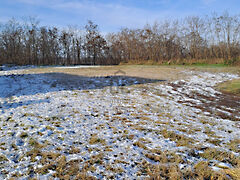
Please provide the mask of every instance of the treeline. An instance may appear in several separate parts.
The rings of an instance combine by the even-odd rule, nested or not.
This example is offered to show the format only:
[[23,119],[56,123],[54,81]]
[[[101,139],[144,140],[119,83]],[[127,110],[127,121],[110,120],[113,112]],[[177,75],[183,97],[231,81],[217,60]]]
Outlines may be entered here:
[[97,25],[90,20],[85,27],[81,29],[76,28],[60,29],[56,27],[51,27],[39,26],[39,22],[33,18],[29,18],[29,20],[21,23],[13,19],[4,24],[0,25],[0,64],[15,64],[24,65],[28,64],[35,65],[64,65],[87,64],[95,65],[97,64],[106,65],[124,63],[145,63],[149,62],[162,64],[166,63],[173,64],[202,62],[207,63],[223,63],[230,64],[239,63],[240,59],[240,15],[231,16],[226,12],[220,15],[216,14],[202,17],[198,16],[190,16],[183,19],[167,20],[150,25],[146,25],[143,29],[133,29],[125,28],[116,33],[109,33],[104,37],[99,30]]
[[29,65],[63,65],[86,64],[116,64],[108,58],[109,48],[106,41],[100,33],[97,26],[91,21],[86,25],[84,31],[76,28],[60,29],[56,27],[39,27],[39,22],[34,18],[29,18],[29,20],[21,23],[13,19],[0,27],[0,63],[2,64],[6,63],[10,64]]

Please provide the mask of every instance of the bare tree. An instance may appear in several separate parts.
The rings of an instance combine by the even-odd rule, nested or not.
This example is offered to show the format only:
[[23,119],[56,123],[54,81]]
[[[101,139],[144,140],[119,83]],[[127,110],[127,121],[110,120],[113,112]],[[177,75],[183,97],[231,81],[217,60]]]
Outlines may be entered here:
[[55,27],[39,27],[39,21],[35,18],[29,18],[22,22],[12,19],[0,26],[0,64],[8,63],[21,64],[41,64],[45,65],[54,64],[72,65],[79,64],[104,64],[135,63],[144,63],[149,61],[156,63],[179,63],[212,62],[216,62],[220,63],[224,62],[229,64],[239,62],[240,58],[240,15],[233,16],[226,12],[222,13],[224,14],[219,15],[215,13],[209,16],[190,16],[183,19],[170,20],[168,19],[160,22],[156,22],[152,25],[148,24],[142,28],[136,29],[125,28],[115,33],[110,33],[104,38],[101,34],[96,24],[89,20],[83,30],[76,27],[71,27],[67,29],[59,29]]
[[104,49],[105,51],[107,48],[107,44],[105,39],[101,36],[99,31],[98,29],[98,25],[94,24],[92,21],[88,21],[88,23],[85,27],[86,33],[85,39],[86,41],[84,47],[85,47],[84,49],[86,50],[87,58],[90,62],[90,64],[94,65],[97,63],[97,59],[101,60],[101,58],[103,58]]

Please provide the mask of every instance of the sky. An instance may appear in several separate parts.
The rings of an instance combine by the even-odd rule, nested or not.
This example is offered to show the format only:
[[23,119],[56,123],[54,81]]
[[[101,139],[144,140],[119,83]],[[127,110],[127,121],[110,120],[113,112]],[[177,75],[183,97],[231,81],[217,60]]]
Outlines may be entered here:
[[104,32],[115,32],[125,27],[134,28],[140,28],[147,24],[151,24],[157,21],[168,19],[182,18],[193,15],[205,15],[213,13],[222,13],[227,10],[232,15],[240,14],[240,0],[0,0],[0,22],[4,23],[13,17],[17,19],[25,18],[30,16],[35,17],[40,21],[40,25],[47,26],[67,27],[67,26],[72,25],[82,27],[90,20],[99,25],[100,30]]

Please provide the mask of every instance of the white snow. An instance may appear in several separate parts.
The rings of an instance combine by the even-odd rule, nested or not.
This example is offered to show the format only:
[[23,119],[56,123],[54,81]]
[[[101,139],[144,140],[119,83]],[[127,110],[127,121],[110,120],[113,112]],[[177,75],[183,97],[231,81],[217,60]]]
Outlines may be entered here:
[[[48,142],[48,146],[43,149],[46,151],[56,151],[56,147],[61,147],[66,150],[73,146],[79,149],[79,153],[74,154],[70,154],[62,152],[68,160],[89,160],[92,155],[102,153],[104,154],[103,162],[113,166],[120,167],[125,171],[121,174],[113,174],[116,179],[129,178],[134,178],[140,169],[133,163],[148,160],[143,154],[147,152],[145,149],[133,145],[133,143],[143,138],[148,142],[144,143],[148,149],[158,148],[164,151],[182,152],[189,148],[177,146],[175,142],[164,138],[160,132],[163,129],[194,139],[195,143],[203,146],[218,147],[206,141],[211,137],[204,132],[208,126],[217,136],[221,137],[221,148],[229,152],[228,146],[223,145],[231,140],[240,137],[240,132],[236,122],[219,118],[208,112],[204,112],[188,105],[179,103],[180,100],[189,102],[195,104],[201,104],[202,100],[187,97],[190,93],[195,92],[207,96],[214,96],[219,93],[214,87],[218,83],[240,77],[234,74],[222,73],[215,74],[204,72],[185,72],[189,77],[188,79],[174,82],[175,84],[184,83],[184,87],[177,91],[169,85],[159,82],[140,85],[123,86],[124,90],[117,93],[112,93],[107,85],[99,89],[97,86],[107,79],[92,79],[97,82],[84,87],[73,90],[63,88],[61,85],[51,86],[56,81],[43,74],[38,76],[31,74],[22,74],[23,70],[11,70],[7,71],[0,71],[0,143],[6,143],[1,145],[1,155],[4,155],[9,161],[1,164],[2,170],[9,172],[7,176],[0,174],[0,178],[6,178],[16,171],[24,173],[30,165],[40,168],[44,165],[40,163],[40,157],[37,157],[35,162],[31,162],[29,158],[19,158],[30,150],[29,139],[32,138],[36,140],[40,143]],[[87,173],[98,178],[104,177],[101,173],[108,175],[113,173],[105,169],[104,165],[95,165],[96,171]],[[98,143],[90,144],[89,141],[92,134],[96,134],[98,138],[103,139],[104,143]],[[45,175],[36,175],[41,179],[47,178],[54,172],[52,171]],[[185,154],[187,159],[191,162],[199,161],[202,159],[196,159]],[[189,134],[178,129],[194,129],[197,130]],[[75,66],[73,67],[62,67],[65,68],[85,68],[88,66]],[[121,163],[115,164],[114,160],[123,160],[127,163]],[[27,133],[27,137],[22,139],[21,135],[23,132]],[[99,153],[95,150],[90,152],[88,148],[99,149]],[[16,145],[19,150],[12,149],[12,144]],[[144,94],[142,90],[142,86],[148,90]],[[107,145],[113,151],[105,151]],[[215,121],[214,128],[210,124]],[[181,169],[187,165],[181,164]],[[139,82],[133,79],[136,85]],[[235,132],[230,135],[228,131]],[[132,134],[132,139],[127,137]],[[81,168],[83,163],[78,164]],[[218,167],[213,167],[216,171]],[[207,121],[206,125],[203,121]],[[121,82],[125,80],[120,79]]]
[[85,68],[97,68],[101,66],[94,65],[94,66],[81,65],[77,65],[75,66],[60,66],[55,68],[66,69],[72,69]]

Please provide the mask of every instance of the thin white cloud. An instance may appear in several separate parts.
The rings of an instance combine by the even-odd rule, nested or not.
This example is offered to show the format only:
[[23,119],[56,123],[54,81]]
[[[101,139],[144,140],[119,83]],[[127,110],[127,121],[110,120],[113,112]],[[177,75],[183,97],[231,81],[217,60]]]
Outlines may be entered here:
[[202,0],[203,4],[205,5],[209,5],[215,2],[217,0]]
[[46,4],[45,0],[10,0],[14,2],[14,1],[27,4],[34,5],[42,5]]
[[52,8],[59,9],[60,9],[66,12],[76,13],[76,14],[85,16],[91,19],[106,23],[107,24],[116,25],[118,26],[137,27],[143,26],[146,22],[150,23],[158,19],[168,15],[168,11],[156,12],[152,11],[134,7],[129,7],[118,4],[110,3],[106,4],[100,3],[95,3],[87,1],[78,2],[74,1],[69,1],[71,2],[63,2],[53,5]]
[[[109,3],[103,3],[95,1],[80,0],[82,1],[71,0],[65,1],[67,0],[15,0],[15,1],[26,4],[36,6],[48,8],[53,10],[60,11],[62,15],[62,17],[67,18],[70,14],[73,20],[79,18],[79,22],[84,21],[90,19],[103,26],[111,28],[122,27],[138,28],[143,26],[147,23],[152,23],[157,20],[163,19],[170,16],[170,13],[173,17],[174,15],[178,16],[177,12],[170,8],[160,11],[156,11],[148,9],[122,5],[113,1]],[[161,7],[160,3],[161,4],[165,4],[172,0],[161,0],[157,1],[151,1],[151,3],[155,3],[155,5]],[[39,14],[40,17],[47,16]],[[181,13],[182,15],[185,13]]]

